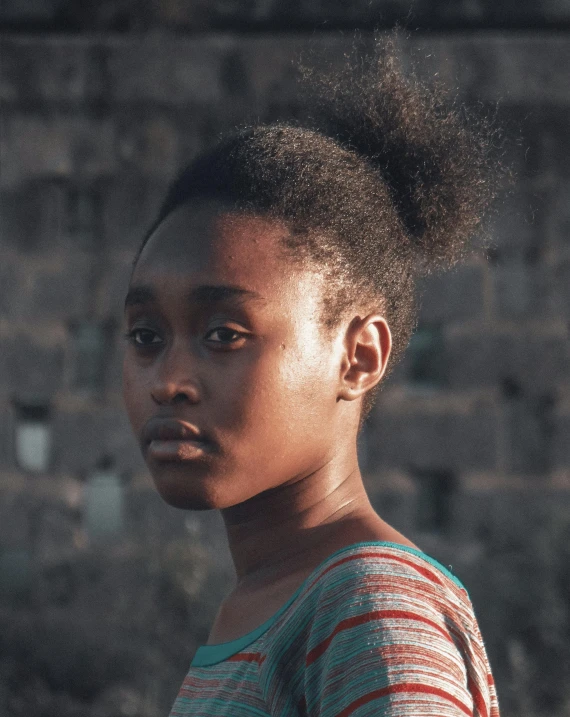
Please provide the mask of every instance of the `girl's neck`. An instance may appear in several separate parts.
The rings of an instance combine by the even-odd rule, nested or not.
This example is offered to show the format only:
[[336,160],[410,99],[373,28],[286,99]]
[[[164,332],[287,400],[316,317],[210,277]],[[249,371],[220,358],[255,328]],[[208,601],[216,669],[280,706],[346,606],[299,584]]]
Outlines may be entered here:
[[[400,535],[377,515],[369,502],[356,459],[349,472],[332,477],[330,463],[324,476],[323,471],[311,474],[296,482],[259,495],[238,506],[222,511],[237,577],[236,590],[248,592],[263,589],[277,582],[311,569],[340,547],[364,540],[392,539]],[[403,535],[401,541],[412,545]]]

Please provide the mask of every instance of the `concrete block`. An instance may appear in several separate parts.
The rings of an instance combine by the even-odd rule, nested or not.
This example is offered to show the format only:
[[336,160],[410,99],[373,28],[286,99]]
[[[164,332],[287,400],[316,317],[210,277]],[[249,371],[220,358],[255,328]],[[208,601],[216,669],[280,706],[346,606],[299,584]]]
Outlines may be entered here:
[[68,323],[70,344],[71,382],[72,390],[95,399],[101,399],[105,393],[106,387],[106,374],[108,360],[112,350],[116,328],[115,322],[112,318],[102,321],[81,318]]
[[17,255],[4,250],[0,264],[0,316],[5,318],[10,314],[13,307],[18,304],[22,294],[24,293],[22,283],[19,279],[21,264]]
[[163,501],[155,490],[146,490],[129,492],[125,505],[125,527],[138,543],[147,544],[151,542],[158,544],[184,535],[184,529],[185,511],[177,510],[169,506]]
[[376,491],[370,495],[371,502],[376,512],[389,524],[406,535],[416,528],[418,507],[417,508],[418,495],[414,492],[405,492],[396,490],[392,490],[388,487],[381,490]]
[[28,336],[19,335],[4,340],[1,355],[2,370],[0,374],[4,386],[14,395],[38,395],[48,398],[61,388],[63,380],[64,358],[64,348],[60,345],[46,346],[34,343]]
[[125,329],[122,323],[119,323],[115,333],[113,345],[109,349],[106,359],[105,374],[105,387],[106,395],[122,395],[122,371],[124,354],[127,344],[127,342],[123,336]]
[[118,471],[128,476],[147,470],[136,439],[130,427],[126,413],[122,408],[103,407],[97,410],[61,411],[54,415],[53,426],[54,464],[59,471],[76,473],[83,478],[96,467],[103,457],[109,456]]
[[110,254],[104,275],[101,277],[101,281],[98,293],[98,305],[99,315],[112,317],[118,322],[122,321],[124,310],[124,300],[127,292],[132,266],[132,260],[130,256],[123,254],[118,255],[114,254]]
[[448,535],[451,531],[453,520],[454,500],[457,489],[457,475],[450,470],[414,469],[412,471],[418,487],[417,513],[416,517],[417,529],[422,532],[428,532],[433,534]]
[[5,400],[0,398],[0,469],[9,471],[15,469],[14,440],[14,414],[12,408],[9,404],[6,395]]
[[2,4],[2,8],[0,12],[0,18],[4,22],[12,22],[16,23],[27,22],[34,23],[53,20],[57,11],[58,5],[58,0],[9,0]]
[[441,388],[447,385],[449,371],[447,357],[445,350],[443,330],[440,325],[429,325],[421,324],[411,338],[404,361],[405,371],[405,379],[408,384],[429,389]]
[[221,35],[189,40],[182,37],[165,37],[161,35],[124,39],[106,44],[106,70],[110,79],[110,100],[120,103],[133,103],[140,105],[145,102],[181,105],[203,105],[219,104],[226,99],[221,82],[221,71],[224,58],[236,48],[236,39],[228,35]]
[[520,262],[534,256],[540,243],[540,236],[537,232],[534,213],[537,207],[537,198],[529,195],[523,188],[501,205],[500,211],[493,216],[490,225],[491,246],[494,255],[505,262],[515,260]]
[[493,497],[486,491],[476,491],[460,488],[453,497],[453,514],[449,534],[452,541],[465,543],[481,541],[484,536],[489,514],[489,506]]
[[133,434],[125,409],[121,408],[109,408],[104,411],[104,424],[103,447],[105,452],[114,458],[115,464],[118,470],[130,475],[140,472],[148,471],[140,450],[137,437]]
[[[40,563],[56,563],[69,556],[69,546],[73,541],[74,536],[80,526],[80,511],[76,508],[72,508],[59,501],[44,501],[35,519],[34,529],[37,533],[37,544],[36,557]],[[56,594],[61,591],[55,587],[60,581],[56,579],[50,580],[51,586],[44,584],[39,586],[42,592],[48,588],[47,592]],[[65,594],[65,578],[61,575],[63,584],[61,592]]]
[[495,385],[498,379],[497,366],[497,358],[495,352],[495,346],[488,334],[481,332],[465,334],[465,333],[456,334],[448,331],[445,340],[445,350],[447,366],[447,379],[450,389],[479,388]]
[[497,318],[504,319],[543,318],[551,321],[557,314],[561,314],[560,298],[557,292],[554,274],[554,269],[548,266],[513,260],[507,263],[501,263],[491,267],[490,271],[493,284],[494,296],[494,311]]
[[552,466],[552,449],[553,417],[554,399],[549,395],[536,397],[520,395],[507,402],[504,409],[505,410],[508,453],[508,464],[511,472],[516,474],[543,475],[548,473]]
[[558,183],[551,195],[547,198],[544,225],[543,229],[549,245],[553,250],[559,260],[570,259],[570,181],[563,181]]
[[164,181],[170,180],[177,169],[180,162],[179,141],[179,130],[173,118],[165,112],[149,111],[148,106],[138,111],[130,109],[122,112],[116,117],[117,129],[116,150],[118,161],[131,172],[135,172]]
[[552,452],[552,464],[553,468],[570,470],[570,415],[556,415],[553,419]]
[[0,304],[3,316],[8,320],[28,323],[38,321],[63,321],[82,316],[93,306],[93,282],[96,277],[96,269],[94,257],[76,251],[63,256],[61,262],[54,261],[44,269],[40,262],[34,262],[33,268],[27,268],[25,264],[25,255],[6,256],[6,263],[0,266]]
[[33,500],[24,494],[11,493],[3,494],[3,499],[0,503],[0,544],[3,548],[7,547],[26,546],[30,537],[30,515],[34,506]]
[[42,117],[35,113],[19,113],[7,113],[4,122],[4,128],[0,141],[0,148],[3,158],[3,167],[0,179],[0,188],[10,188],[36,177],[64,178],[89,177],[110,174],[116,170],[115,153],[115,127],[112,119],[96,119],[78,115],[63,114]]
[[96,279],[97,268],[95,264],[97,260],[91,256],[74,252],[73,256],[68,257],[68,263],[59,271],[38,272],[34,279],[29,298],[29,315],[21,317],[31,320],[40,320],[49,319],[65,321],[81,317],[93,307],[93,299],[94,283]]
[[105,446],[104,439],[105,425],[101,414],[93,410],[83,410],[67,412],[60,411],[54,414],[53,427],[54,462],[57,470],[63,472],[70,472],[85,475],[95,467],[105,453]]
[[453,388],[470,388],[496,386],[506,381],[514,382],[522,392],[536,395],[537,392],[553,390],[568,378],[569,362],[569,341],[563,337],[549,336],[537,336],[526,332],[516,335],[476,333],[468,334],[447,332],[445,349],[449,371],[449,385]]
[[0,16],[6,22],[18,25],[28,22],[62,30],[72,28],[83,32],[128,30],[141,31],[158,27],[197,32],[209,30],[267,29],[285,31],[297,28],[322,30],[324,24],[349,30],[353,28],[391,27],[395,22],[413,22],[414,26],[436,28],[485,26],[490,27],[529,27],[568,21],[570,14],[566,0],[552,0],[547,3],[517,2],[502,2],[491,4],[482,0],[457,3],[419,1],[413,5],[413,13],[410,17],[410,3],[406,0],[356,0],[350,3],[326,3],[321,0],[305,0],[284,4],[269,0],[257,0],[245,3],[238,0],[196,0],[191,3],[181,3],[174,0],[151,0],[145,3],[126,6],[116,3],[92,5],[71,2],[64,5],[53,0],[43,3],[38,0],[5,0]]
[[71,183],[67,179],[61,178],[54,180],[50,179],[33,181],[27,185],[32,189],[38,208],[38,214],[35,227],[35,233],[33,237],[34,245],[39,251],[50,252],[54,246],[63,243],[72,244],[72,239],[69,234],[69,198]]
[[558,385],[568,379],[570,365],[570,342],[565,337],[551,336],[541,336],[526,332],[517,336],[499,335],[491,339],[493,346],[492,354],[495,361],[495,368],[497,379],[501,381],[510,381],[517,385],[522,392],[534,395],[542,393],[555,391]]
[[460,415],[453,413],[434,414],[428,413],[412,413],[405,415],[385,412],[378,417],[376,436],[369,441],[371,472],[382,466],[400,467],[406,469],[454,471],[467,467],[473,470],[490,470],[496,467],[497,457],[497,419],[493,411],[481,409],[471,415]]
[[570,256],[559,263],[554,270],[554,278],[555,294],[560,302],[561,308],[560,316],[565,317],[570,316]]
[[3,40],[3,60],[0,71],[2,91],[5,99],[11,104],[26,105],[39,104],[45,102],[55,103],[65,106],[100,100],[105,93],[103,67],[97,45],[82,37],[69,38],[8,35]]
[[[298,87],[296,83],[297,74],[292,63],[292,58],[300,55],[302,48],[302,42],[298,36],[289,34],[280,36],[278,41],[273,37],[265,35],[260,35],[253,38],[251,43],[243,44],[240,48],[243,64],[247,73],[252,95],[256,102],[258,110],[276,102],[283,105],[294,101],[298,93]],[[317,47],[323,47],[324,43],[322,36],[315,36],[314,40]],[[328,45],[336,43],[334,39],[327,35]],[[342,40],[337,40],[337,44],[342,44]]]
[[[567,105],[570,98],[570,89],[565,78],[569,61],[567,42],[563,37],[552,38],[544,34],[506,37],[502,34],[473,34],[468,35],[442,35],[438,37],[412,38],[413,46],[418,48],[423,59],[421,66],[427,77],[433,77],[436,72],[440,81],[452,87],[457,87],[461,96],[482,102],[494,104],[501,99],[502,103]],[[514,6],[509,4],[508,22],[515,22]]]
[[421,297],[420,322],[427,324],[443,322],[463,321],[483,317],[484,307],[483,285],[484,277],[484,266],[472,265],[461,267],[447,273],[429,276],[419,284],[419,292]]
[[49,254],[51,265],[55,247],[65,247],[70,263],[77,252],[99,250],[101,246],[100,217],[100,197],[96,181],[77,184],[68,178],[37,178],[0,193],[1,210],[0,227],[3,239],[23,252],[37,252]]
[[124,250],[131,251],[133,256],[138,248],[140,243],[153,221],[166,191],[167,182],[157,182],[134,171],[120,173],[108,180],[102,188],[102,220],[104,240],[107,247],[114,252]]
[[20,250],[27,251],[36,249],[40,242],[41,234],[38,230],[41,224],[42,212],[40,189],[36,183],[28,183],[16,189],[0,191],[0,238],[5,245],[14,247]]
[[[568,137],[567,128],[570,117],[570,109],[567,102],[547,104],[533,108],[533,111],[522,120],[525,141],[528,137],[528,151],[527,156],[528,166],[531,171],[529,176],[535,186],[540,188],[546,184],[555,189],[560,186],[560,180],[564,179],[567,186],[570,172],[566,158],[570,152],[570,142]],[[570,60],[567,54],[566,61]],[[558,73],[557,69],[554,74]]]
[[533,305],[533,298],[531,268],[528,263],[512,262],[506,267],[494,267],[493,276],[495,282],[496,308],[498,316],[525,316]]

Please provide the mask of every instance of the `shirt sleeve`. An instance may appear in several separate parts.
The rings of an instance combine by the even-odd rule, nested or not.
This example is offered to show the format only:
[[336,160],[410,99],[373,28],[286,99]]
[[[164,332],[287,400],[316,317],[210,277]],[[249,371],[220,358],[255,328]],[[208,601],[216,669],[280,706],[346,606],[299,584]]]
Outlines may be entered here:
[[464,600],[442,583],[437,584],[405,567],[397,574],[386,575],[369,569],[364,574],[332,575],[321,591],[307,641],[304,680],[304,712],[311,717],[478,717],[498,717],[498,712],[492,711],[484,662],[472,639],[477,639],[475,615],[464,608],[471,603],[466,594]]

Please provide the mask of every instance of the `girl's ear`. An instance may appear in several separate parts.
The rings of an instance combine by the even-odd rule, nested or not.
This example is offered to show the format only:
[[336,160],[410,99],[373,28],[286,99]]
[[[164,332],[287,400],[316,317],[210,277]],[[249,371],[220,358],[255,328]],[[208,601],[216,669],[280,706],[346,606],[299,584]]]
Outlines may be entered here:
[[365,318],[355,317],[351,322],[347,330],[345,340],[345,352],[341,366],[339,399],[348,400],[354,400],[362,396],[377,384],[385,373],[392,344],[391,332],[386,320],[381,314],[369,314]]

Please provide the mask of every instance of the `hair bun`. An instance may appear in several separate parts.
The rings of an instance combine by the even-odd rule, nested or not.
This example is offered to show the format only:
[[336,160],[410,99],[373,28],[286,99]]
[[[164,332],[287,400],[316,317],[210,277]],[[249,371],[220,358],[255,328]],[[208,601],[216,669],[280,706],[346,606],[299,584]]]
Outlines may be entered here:
[[[420,81],[413,67],[407,72],[403,71],[397,48],[399,32],[375,36],[374,52],[362,58],[348,57],[344,67],[328,75],[301,68],[315,129],[334,138],[343,146],[358,153],[377,169],[388,188],[399,216],[426,269],[453,264],[463,254],[483,215],[497,193],[503,172],[494,154],[496,139],[499,133],[491,121],[450,100],[448,93],[441,85],[428,86]],[[359,52],[355,44],[352,55]]]

